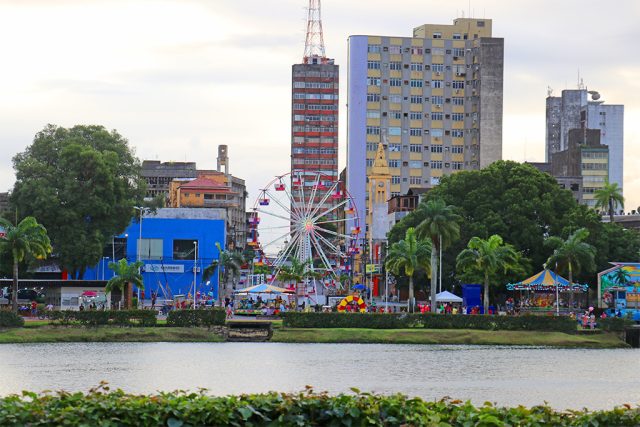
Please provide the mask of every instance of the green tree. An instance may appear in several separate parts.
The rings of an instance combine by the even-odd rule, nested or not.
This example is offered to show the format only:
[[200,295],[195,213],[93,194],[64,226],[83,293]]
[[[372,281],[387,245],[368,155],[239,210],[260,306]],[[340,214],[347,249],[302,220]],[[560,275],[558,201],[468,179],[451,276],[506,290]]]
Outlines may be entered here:
[[141,205],[145,190],[145,183],[140,177],[140,161],[135,158],[127,141],[115,131],[107,131],[103,126],[76,126],[68,129],[49,125],[36,134],[32,144],[13,158],[16,180],[11,196],[11,202],[20,214],[35,216],[49,231],[55,255],[60,266],[76,278],[81,278],[86,268],[98,264],[105,246],[113,235],[121,233],[130,222],[134,211],[133,206]]
[[[583,270],[590,272],[595,271],[595,258],[596,252],[594,247],[585,241],[589,235],[589,231],[584,228],[580,228],[572,233],[566,240],[556,236],[550,236],[545,242],[545,246],[553,250],[553,252],[545,262],[545,266],[551,267],[556,265],[560,272],[568,274],[568,279],[571,284],[574,282],[574,274],[578,274]],[[573,305],[573,293],[570,293],[570,305]]]
[[203,280],[210,277],[217,267],[221,267],[222,277],[222,282],[225,294],[230,280],[231,278],[233,289],[235,289],[235,281],[240,272],[241,268],[245,261],[242,253],[237,251],[223,250],[219,242],[216,242],[215,245],[218,250],[219,255],[217,260],[213,260],[211,265],[207,267],[204,271],[208,275]]
[[428,273],[433,271],[431,268],[430,260],[434,251],[429,240],[418,239],[415,228],[411,227],[406,230],[405,239],[394,243],[391,246],[385,263],[385,267],[394,274],[403,274],[407,276],[409,281],[409,311],[413,313],[415,309],[413,276],[416,271],[422,270]]
[[21,220],[17,225],[13,225],[10,221],[0,217],[0,226],[4,231],[4,235],[0,239],[0,249],[10,254],[13,264],[12,309],[17,312],[18,308],[17,300],[18,294],[19,264],[28,258],[45,258],[52,250],[46,228],[33,217],[29,216]]
[[277,274],[278,280],[288,283],[293,283],[297,287],[299,283],[303,281],[309,275],[311,262],[309,261],[303,262],[298,259],[299,258],[291,257],[289,259],[289,265],[285,265],[281,266]]
[[433,250],[431,252],[431,264],[430,269],[431,273],[431,311],[435,313],[437,305],[436,297],[438,278],[438,255],[441,254],[442,249],[449,246],[460,237],[460,230],[459,221],[461,220],[460,216],[455,213],[455,208],[450,205],[446,205],[442,199],[431,199],[419,205],[417,209],[419,217],[423,218],[421,223],[416,228],[416,233],[419,238],[426,238],[430,239]]
[[609,213],[610,221],[613,224],[615,211],[618,206],[624,207],[624,198],[622,194],[622,190],[617,183],[611,183],[607,180],[602,188],[596,190],[594,195],[596,202],[595,207],[607,212]]
[[119,289],[121,292],[121,301],[127,309],[132,309],[133,291],[133,284],[140,289],[144,289],[143,277],[140,272],[140,268],[143,266],[143,262],[139,261],[128,263],[126,259],[122,258],[117,262],[110,262],[107,267],[114,272],[114,276],[108,281],[105,287],[105,293],[110,293],[114,289]]
[[488,239],[484,239],[477,237],[473,237],[468,243],[466,248],[457,256],[456,269],[483,282],[483,299],[484,313],[488,315],[489,301],[489,290],[491,277],[494,276],[501,270],[506,273],[511,270],[518,270],[519,266],[519,257],[517,252],[513,246],[509,244],[505,244],[501,236],[497,235],[492,235]]

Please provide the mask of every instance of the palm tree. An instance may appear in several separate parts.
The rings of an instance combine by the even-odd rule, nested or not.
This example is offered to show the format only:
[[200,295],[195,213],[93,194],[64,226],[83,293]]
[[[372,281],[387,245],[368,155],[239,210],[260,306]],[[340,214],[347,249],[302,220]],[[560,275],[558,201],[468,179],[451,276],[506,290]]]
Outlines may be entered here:
[[596,202],[595,207],[608,212],[610,218],[610,222],[613,223],[615,210],[618,206],[624,208],[624,198],[622,194],[622,190],[617,183],[610,183],[607,179],[603,187],[595,191],[594,195]]
[[114,272],[114,276],[108,281],[105,287],[105,293],[109,293],[114,289],[119,289],[121,292],[121,302],[124,302],[126,309],[131,309],[132,305],[132,296],[133,289],[132,284],[136,286],[140,289],[144,289],[143,277],[140,272],[140,268],[143,266],[143,262],[139,261],[128,263],[126,259],[122,258],[117,262],[110,262],[107,267]]
[[431,241],[431,246],[434,250],[431,251],[431,265],[430,269],[431,273],[431,309],[434,313],[436,309],[436,286],[438,273],[438,254],[442,252],[443,247],[447,247],[453,242],[459,238],[460,234],[459,222],[462,218],[455,211],[455,206],[448,205],[441,199],[435,199],[419,204],[417,216],[424,219],[416,228],[417,235],[421,238],[429,238]]
[[394,274],[399,274],[403,271],[409,280],[409,311],[413,313],[415,304],[414,299],[414,289],[413,276],[416,271],[422,270],[428,273],[432,272],[433,263],[429,264],[429,259],[433,260],[432,256],[433,252],[431,243],[427,240],[417,239],[415,228],[411,227],[406,230],[405,239],[394,243],[390,248],[385,264],[385,267]]
[[504,243],[502,237],[498,235],[492,235],[486,240],[479,237],[472,237],[465,248],[456,258],[456,269],[464,272],[465,274],[479,278],[483,281],[483,299],[484,313],[488,315],[489,303],[489,292],[490,278],[501,270],[506,272],[517,269],[519,257],[517,252],[512,245]]
[[294,283],[297,289],[299,283],[303,281],[307,277],[309,277],[312,273],[309,268],[310,264],[311,264],[310,260],[303,262],[298,259],[292,257],[290,260],[290,265],[286,265],[282,266],[277,274],[278,279],[285,282],[290,283]]
[[45,258],[52,250],[49,237],[44,226],[38,223],[33,216],[26,217],[15,226],[8,220],[0,218],[0,227],[4,229],[4,234],[0,239],[0,248],[4,251],[10,252],[12,258],[13,264],[12,305],[12,309],[17,312],[18,308],[17,298],[18,294],[19,263],[29,257],[40,258]]
[[[588,229],[580,228],[574,232],[565,240],[556,236],[551,236],[545,240],[545,245],[554,250],[547,260],[545,266],[557,265],[559,270],[567,274],[570,284],[573,284],[573,273],[578,274],[583,270],[590,272],[595,270],[595,257],[596,251],[594,247],[584,241],[589,235]],[[570,293],[570,305],[573,306],[573,293]]]
[[203,280],[206,280],[212,276],[219,266],[221,269],[223,274],[222,281],[225,291],[226,290],[230,275],[234,282],[233,286],[235,287],[235,279],[239,274],[242,266],[245,262],[242,252],[234,251],[222,250],[220,243],[216,241],[215,245],[218,250],[219,256],[217,260],[212,260],[212,263],[203,270]]

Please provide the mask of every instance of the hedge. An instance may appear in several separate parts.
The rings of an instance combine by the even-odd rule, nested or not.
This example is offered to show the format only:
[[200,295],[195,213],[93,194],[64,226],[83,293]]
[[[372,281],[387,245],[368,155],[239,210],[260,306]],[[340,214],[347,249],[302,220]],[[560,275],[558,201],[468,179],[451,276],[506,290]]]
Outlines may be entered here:
[[623,331],[627,328],[635,324],[633,320],[627,318],[609,317],[607,318],[602,318],[597,320],[598,327],[603,330],[608,331],[614,331],[619,332]]
[[68,325],[79,324],[85,326],[102,326],[106,325],[121,326],[139,326],[150,327],[156,325],[156,318],[157,312],[150,310],[86,310],[82,311],[67,310],[63,311],[53,311],[48,314],[54,324]]
[[215,325],[225,325],[226,315],[225,310],[219,309],[197,309],[195,310],[185,309],[183,310],[174,310],[170,311],[167,317],[167,326],[180,327],[207,327],[209,328]]
[[520,316],[472,315],[413,314],[348,313],[309,313],[287,312],[281,314],[284,327],[301,328],[359,328],[382,329],[418,328],[437,329],[465,329],[531,331],[549,331],[576,332],[576,322],[567,317],[525,315]]
[[335,396],[309,391],[296,394],[275,393],[219,397],[206,396],[203,392],[188,394],[184,392],[166,393],[151,396],[127,394],[122,391],[93,391],[88,394],[60,392],[53,394],[40,394],[25,392],[21,395],[11,395],[0,399],[0,426],[56,426],[60,425],[147,426],[167,426],[171,427],[236,425],[271,426],[419,426],[635,426],[640,424],[640,409],[626,406],[604,411],[558,411],[546,406],[505,408],[494,406],[489,402],[477,407],[468,402],[447,400],[425,401],[419,398],[409,398],[400,394],[385,396],[363,393],[353,388],[355,394],[340,394]]
[[24,317],[20,316],[12,311],[0,310],[0,327],[20,327],[24,326]]

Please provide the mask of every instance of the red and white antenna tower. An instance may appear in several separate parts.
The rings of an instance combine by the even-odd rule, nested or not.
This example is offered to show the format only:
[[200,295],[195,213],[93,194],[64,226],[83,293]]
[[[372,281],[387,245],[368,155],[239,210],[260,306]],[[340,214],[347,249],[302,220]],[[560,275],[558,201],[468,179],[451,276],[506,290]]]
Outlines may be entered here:
[[321,0],[309,0],[306,35],[304,55],[303,59],[305,64],[309,62],[309,58],[315,56],[320,57],[321,61],[325,62],[326,58],[324,45],[322,24],[321,17]]

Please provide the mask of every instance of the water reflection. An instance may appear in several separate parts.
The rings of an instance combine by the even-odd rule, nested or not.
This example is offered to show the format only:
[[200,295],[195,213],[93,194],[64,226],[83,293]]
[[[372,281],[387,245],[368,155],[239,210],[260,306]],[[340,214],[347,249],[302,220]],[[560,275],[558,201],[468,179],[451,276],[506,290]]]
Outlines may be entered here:
[[624,403],[640,403],[640,358],[635,350],[585,350],[468,346],[443,346],[351,344],[208,343],[66,343],[62,344],[21,344],[0,346],[0,395],[29,390],[87,390],[105,379],[112,385],[137,394],[165,390],[207,388],[211,394],[219,395],[270,391],[300,391],[307,385],[332,392],[348,392],[350,387],[381,393],[402,393],[433,399],[449,396],[481,403],[487,400],[503,405],[535,405],[546,401],[556,408],[607,408]]

